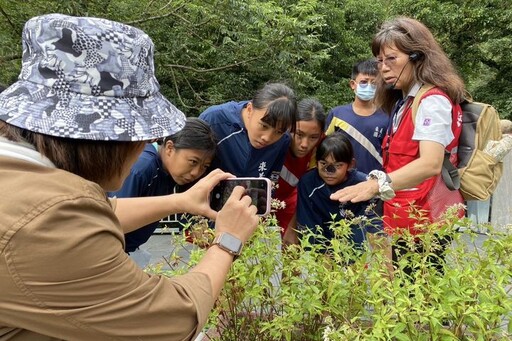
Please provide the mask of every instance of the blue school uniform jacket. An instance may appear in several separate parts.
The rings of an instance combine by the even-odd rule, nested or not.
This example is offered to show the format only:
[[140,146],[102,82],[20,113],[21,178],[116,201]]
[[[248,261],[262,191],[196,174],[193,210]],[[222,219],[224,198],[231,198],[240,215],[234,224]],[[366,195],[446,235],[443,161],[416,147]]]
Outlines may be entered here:
[[[131,169],[130,174],[125,180],[121,189],[115,192],[110,192],[107,196],[120,198],[135,197],[143,197],[163,195],[179,192],[183,190],[164,169],[159,155],[155,147],[151,144],[147,144],[143,152]],[[125,252],[132,252],[147,241],[158,226],[159,222],[157,221],[125,234]]]
[[[365,216],[372,220],[372,224],[362,225],[352,224],[352,240],[355,247],[360,247],[366,238],[365,236],[366,232],[373,233],[377,233],[382,231],[382,224],[380,220],[372,209],[366,209],[374,201],[369,201],[357,203],[348,202],[343,204],[339,202],[330,199],[331,194],[341,189],[361,182],[366,181],[366,175],[361,172],[353,170],[349,171],[347,180],[340,184],[334,186],[330,186],[326,184],[319,175],[316,168],[307,172],[300,180],[298,186],[297,221],[299,228],[305,231],[316,231],[318,225],[322,235],[331,240],[334,236],[330,226],[333,220],[332,215],[336,215],[335,220],[346,218],[350,219],[351,215],[347,211],[352,212],[354,217]],[[310,243],[316,243],[317,239],[311,238]]]
[[215,158],[212,164],[212,168],[218,168],[231,173],[239,177],[266,177],[271,179],[272,181],[277,182],[290,142],[290,137],[288,133],[284,134],[277,142],[261,149],[256,149],[250,144],[246,128],[245,128],[241,114],[243,108],[247,105],[248,101],[238,102],[231,101],[220,105],[213,106],[204,111],[199,117],[208,123],[214,131],[218,140],[217,150]]

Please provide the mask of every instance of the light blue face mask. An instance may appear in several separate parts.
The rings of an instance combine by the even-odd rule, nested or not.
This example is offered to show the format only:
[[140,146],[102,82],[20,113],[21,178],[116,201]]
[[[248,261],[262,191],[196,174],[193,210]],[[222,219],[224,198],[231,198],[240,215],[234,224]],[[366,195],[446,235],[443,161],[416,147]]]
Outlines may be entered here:
[[376,87],[375,85],[366,83],[367,84],[362,84],[358,83],[356,89],[356,95],[360,100],[365,101],[369,101],[373,99],[375,95]]

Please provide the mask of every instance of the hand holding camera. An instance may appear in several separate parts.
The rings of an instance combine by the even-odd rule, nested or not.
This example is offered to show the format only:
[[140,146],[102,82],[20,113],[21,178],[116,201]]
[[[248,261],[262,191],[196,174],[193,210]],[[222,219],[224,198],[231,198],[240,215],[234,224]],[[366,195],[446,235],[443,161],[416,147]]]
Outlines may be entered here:
[[257,208],[257,214],[262,216],[268,214],[270,211],[271,195],[271,181],[267,178],[245,177],[241,177],[239,178],[230,178],[220,181],[218,185],[214,187],[210,195],[210,205],[213,210],[218,211],[223,207],[236,186],[242,186],[245,190],[245,194],[251,198],[252,202]]

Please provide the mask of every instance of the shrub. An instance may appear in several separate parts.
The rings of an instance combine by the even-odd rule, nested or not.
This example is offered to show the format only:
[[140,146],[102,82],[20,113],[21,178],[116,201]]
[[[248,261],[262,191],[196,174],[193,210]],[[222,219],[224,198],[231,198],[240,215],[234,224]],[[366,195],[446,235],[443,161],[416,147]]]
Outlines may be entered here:
[[[489,231],[484,238],[471,229],[468,219],[459,220],[450,212],[442,226],[426,225],[424,234],[419,237],[404,235],[400,236],[411,247],[419,239],[423,245],[421,252],[406,252],[395,268],[392,281],[387,276],[385,258],[380,251],[367,248],[357,253],[346,241],[351,221],[337,221],[331,224],[337,237],[322,253],[317,245],[309,245],[306,238],[298,245],[281,250],[280,235],[273,217],[263,219],[255,235],[244,248],[242,256],[235,262],[209,321],[207,337],[212,340],[416,340],[503,340],[512,338],[512,299],[511,295],[512,253],[512,234]],[[196,263],[204,252],[202,248],[193,249],[185,267],[175,267],[179,262],[175,252],[169,264],[173,270],[154,268],[150,270],[170,276],[182,272]],[[446,261],[439,271],[431,263],[440,247],[439,240],[453,240],[445,253]],[[415,269],[409,277],[404,270],[407,266]],[[459,227],[466,227],[463,232],[457,231]],[[174,243],[185,245],[181,240]]]

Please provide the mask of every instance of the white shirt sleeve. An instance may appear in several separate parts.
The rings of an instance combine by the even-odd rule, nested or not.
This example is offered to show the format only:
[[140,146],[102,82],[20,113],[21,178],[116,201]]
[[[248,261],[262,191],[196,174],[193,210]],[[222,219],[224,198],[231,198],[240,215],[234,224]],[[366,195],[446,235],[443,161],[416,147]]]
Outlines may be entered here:
[[420,103],[416,116],[414,133],[411,139],[418,141],[431,141],[441,143],[445,148],[454,138],[451,126],[452,126],[452,106],[449,100],[445,97],[441,95],[431,95],[424,98]]

